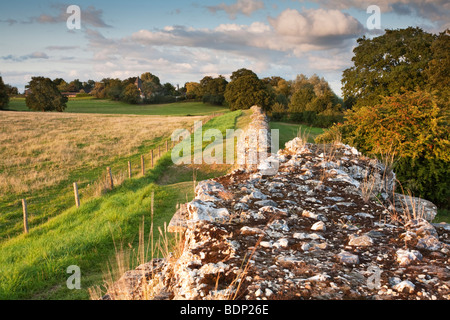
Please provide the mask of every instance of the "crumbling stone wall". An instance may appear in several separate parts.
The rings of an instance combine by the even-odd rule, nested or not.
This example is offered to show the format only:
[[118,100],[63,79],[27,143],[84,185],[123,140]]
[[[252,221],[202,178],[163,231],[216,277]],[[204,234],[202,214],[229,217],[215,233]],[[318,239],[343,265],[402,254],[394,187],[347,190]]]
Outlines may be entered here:
[[269,120],[267,116],[259,106],[253,106],[250,110],[252,111],[250,124],[245,129],[243,136],[243,145],[238,144],[238,160],[241,156],[246,163],[240,163],[238,167],[240,169],[253,171],[258,169],[258,164],[270,154],[271,150],[271,138]]
[[[265,161],[277,161],[279,166],[275,174],[268,175],[254,167],[238,169],[223,177],[200,182],[196,188],[196,198],[184,206],[171,222],[171,231],[184,233],[184,250],[178,259],[156,260],[128,273],[111,289],[106,298],[153,299],[417,299],[450,299],[450,231],[447,225],[434,225],[426,220],[436,214],[433,207],[411,216],[407,205],[397,209],[390,205],[395,185],[395,175],[376,160],[364,157],[355,149],[343,144],[325,146],[310,144],[297,138],[287,143],[286,148],[257,165],[264,168]],[[258,122],[262,119],[260,115],[254,117]]]

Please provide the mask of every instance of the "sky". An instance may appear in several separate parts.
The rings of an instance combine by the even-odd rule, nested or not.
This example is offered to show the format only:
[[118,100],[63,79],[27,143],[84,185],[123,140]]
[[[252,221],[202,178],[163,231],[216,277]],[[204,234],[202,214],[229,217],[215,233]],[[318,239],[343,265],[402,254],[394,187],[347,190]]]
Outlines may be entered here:
[[[357,39],[363,36],[372,37],[382,35],[385,29],[396,29],[416,26],[433,33],[441,32],[450,26],[450,0],[311,0],[220,0],[198,1],[185,0],[109,1],[102,0],[44,1],[16,0],[0,2],[0,73],[5,83],[18,87],[20,93],[33,76],[44,76],[52,79],[62,78],[69,82],[75,79],[86,81],[90,79],[97,81],[107,77],[124,79],[137,76],[145,72],[150,72],[158,76],[162,83],[169,82],[181,86],[190,81],[198,82],[205,76],[223,75],[229,79],[232,72],[241,68],[251,69],[261,78],[279,75],[287,80],[294,80],[299,73],[309,76],[315,74],[326,79],[336,94],[341,95],[341,79],[343,70],[352,66],[353,51]],[[66,11],[73,4],[80,8],[79,29],[75,28],[74,11]],[[380,25],[376,25],[375,12],[366,10],[373,5],[379,8]]]

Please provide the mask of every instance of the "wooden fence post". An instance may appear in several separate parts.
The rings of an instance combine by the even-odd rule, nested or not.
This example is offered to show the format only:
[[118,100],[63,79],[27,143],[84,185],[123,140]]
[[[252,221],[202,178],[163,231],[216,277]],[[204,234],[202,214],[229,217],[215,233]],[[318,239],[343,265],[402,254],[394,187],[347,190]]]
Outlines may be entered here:
[[151,168],[155,167],[154,166],[154,150],[152,149],[150,154],[151,160]]
[[27,206],[26,199],[22,199],[23,215],[24,228],[24,232],[27,233],[29,232],[28,223],[28,219]]
[[144,157],[145,156],[141,155],[141,163],[142,175],[145,175],[145,166]]
[[74,193],[76,206],[78,209],[80,206],[80,201],[79,196],[77,183],[75,181],[73,184],[74,189]]
[[107,172],[109,185],[112,190],[114,188],[113,179],[111,171],[111,168],[109,167],[107,167]]
[[128,178],[131,179],[132,175],[131,165],[131,161],[128,161]]
[[166,139],[165,144],[166,154],[168,151],[168,139],[167,141]]

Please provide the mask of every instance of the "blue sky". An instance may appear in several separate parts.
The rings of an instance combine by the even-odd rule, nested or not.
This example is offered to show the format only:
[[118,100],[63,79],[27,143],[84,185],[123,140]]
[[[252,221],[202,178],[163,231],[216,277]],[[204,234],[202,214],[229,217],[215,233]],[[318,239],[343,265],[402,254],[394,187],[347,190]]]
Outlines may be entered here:
[[[149,71],[160,77],[161,81],[181,85],[189,81],[198,81],[207,75],[216,76],[220,74],[229,77],[233,71],[245,67],[253,70],[261,77],[276,75],[290,80],[302,73],[309,76],[315,73],[329,81],[335,92],[340,95],[342,71],[351,65],[352,51],[358,38],[363,35],[372,36],[382,34],[383,30],[416,26],[435,33],[449,27],[450,5],[447,0],[345,0],[341,1],[323,0],[221,0],[199,1],[182,0],[150,1],[35,1],[17,0],[0,3],[0,73],[6,83],[17,86],[21,92],[32,76],[62,77],[68,81],[79,78],[82,82],[91,79],[98,81],[106,77],[128,78]],[[81,30],[68,30],[66,20],[71,15],[66,13],[68,5],[78,5],[81,9]],[[368,5],[377,5],[381,11],[381,30],[367,30],[367,20],[371,15],[366,12]]]

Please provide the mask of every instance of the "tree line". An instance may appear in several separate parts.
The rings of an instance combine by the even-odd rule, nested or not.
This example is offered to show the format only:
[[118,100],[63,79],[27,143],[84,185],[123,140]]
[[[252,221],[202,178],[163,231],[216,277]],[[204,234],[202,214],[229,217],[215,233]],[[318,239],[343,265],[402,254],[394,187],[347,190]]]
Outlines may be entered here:
[[[198,82],[188,82],[185,86],[187,99],[196,99],[211,104],[228,106],[231,110],[248,109],[254,105],[259,105],[275,120],[282,120],[308,123],[308,124],[327,127],[341,118],[344,105],[343,100],[336,95],[330,87],[327,81],[315,74],[309,78],[303,74],[298,75],[295,80],[286,80],[278,76],[273,76],[260,79],[252,70],[243,68],[233,72],[228,83],[224,76],[213,77],[207,76]],[[328,121],[323,121],[326,116]]]
[[26,103],[29,108],[36,111],[63,111],[66,107],[68,93],[76,93],[77,97],[90,96],[100,99],[108,99],[133,104],[171,103],[176,101],[189,100],[202,101],[207,104],[229,107],[231,110],[248,109],[254,105],[259,105],[276,120],[282,119],[319,125],[316,120],[321,117],[340,115],[342,110],[343,102],[331,89],[325,79],[315,75],[309,78],[302,74],[298,75],[295,80],[286,80],[278,76],[267,77],[260,79],[254,71],[242,68],[233,72],[229,81],[222,75],[216,77],[206,76],[198,82],[188,82],[181,88],[176,88],[170,83],[162,84],[159,77],[149,72],[144,73],[138,77],[133,77],[123,80],[115,78],[105,78],[100,81],[89,80],[82,83],[79,79],[68,82],[61,78],[52,79],[43,77],[33,77],[26,87]]

